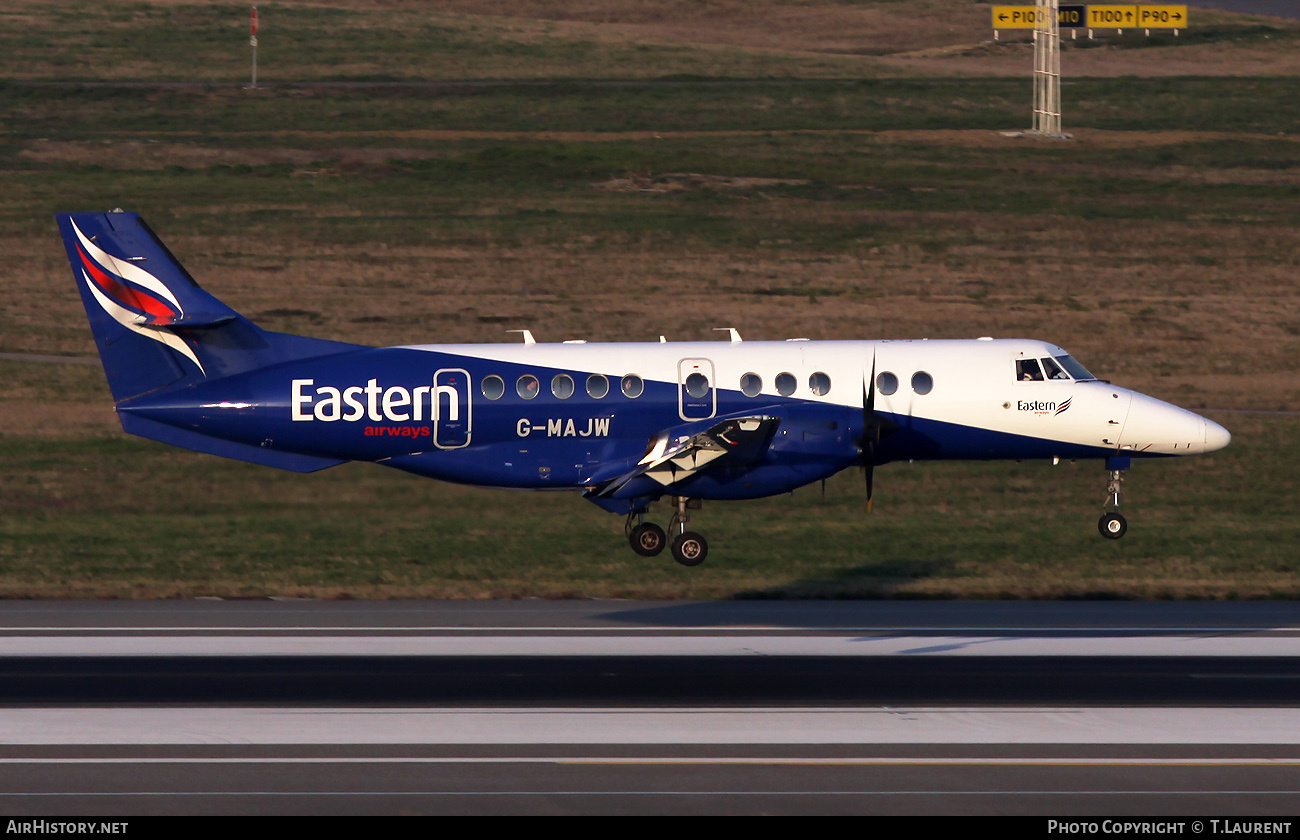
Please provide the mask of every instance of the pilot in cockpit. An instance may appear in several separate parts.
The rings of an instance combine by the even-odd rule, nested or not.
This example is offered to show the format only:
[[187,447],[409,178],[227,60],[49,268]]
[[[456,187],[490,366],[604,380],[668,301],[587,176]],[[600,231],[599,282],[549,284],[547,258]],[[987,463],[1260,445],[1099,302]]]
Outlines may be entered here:
[[1017,376],[1020,381],[1041,381],[1044,379],[1041,367],[1036,359],[1022,359],[1017,361]]

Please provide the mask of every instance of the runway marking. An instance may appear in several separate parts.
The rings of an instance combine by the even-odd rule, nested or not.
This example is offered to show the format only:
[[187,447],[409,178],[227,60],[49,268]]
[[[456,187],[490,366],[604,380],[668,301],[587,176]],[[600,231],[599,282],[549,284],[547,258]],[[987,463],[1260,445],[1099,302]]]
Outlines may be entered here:
[[954,636],[794,632],[780,633],[693,632],[689,634],[624,633],[613,635],[592,631],[582,633],[480,632],[434,633],[358,631],[314,636],[298,628],[271,633],[249,630],[163,632],[159,630],[81,634],[75,632],[1,633],[3,657],[74,657],[267,656],[479,657],[682,656],[705,657],[803,656],[936,658],[940,657],[1157,657],[1182,658],[1246,656],[1298,657],[1300,648],[1295,637],[1260,633],[1234,634],[1111,636]]
[[96,357],[80,357],[38,354],[10,353],[0,353],[0,359],[22,362],[35,363],[67,363],[95,365],[100,363],[100,359]]
[[1208,674],[1192,673],[1187,675],[1194,679],[1300,679],[1300,674],[1252,674],[1248,673],[1232,674]]
[[1006,635],[1042,633],[1057,637],[1066,637],[1086,633],[1112,635],[1164,636],[1182,634],[1214,635],[1219,634],[1300,634],[1300,626],[1182,627],[1072,627],[1050,626],[968,627],[956,626],[821,626],[729,625],[710,626],[642,625],[636,627],[595,625],[575,626],[555,626],[389,625],[299,625],[276,627],[216,625],[148,626],[120,626],[108,625],[86,626],[0,626],[0,634],[11,632],[61,633],[66,632],[113,634],[120,632],[143,633],[173,633],[196,632],[231,633],[354,632],[411,633],[419,632],[508,633],[523,635],[549,632],[619,634],[676,632],[689,633],[709,633],[752,632],[798,634],[878,635],[888,637],[906,636],[911,633],[937,633],[985,637],[991,634]]
[[22,757],[0,758],[1,765],[214,764],[547,764],[581,766],[969,766],[1000,766],[1205,767],[1300,767],[1300,758],[979,758],[838,757],[834,758],[761,757],[566,757],[517,756],[425,757],[357,756],[335,757],[258,757]]
[[15,747],[41,745],[83,750],[93,745],[134,746],[239,746],[370,745],[497,745],[514,751],[520,745],[570,745],[582,751],[590,745],[729,745],[859,745],[864,751],[886,744],[1105,744],[1206,746],[1213,745],[1300,745],[1300,707],[1187,708],[898,707],[876,706],[847,708],[774,707],[770,708],[719,707],[659,709],[639,707],[612,709],[556,708],[345,708],[225,707],[137,708],[0,708],[0,745]]
[[1140,790],[1083,789],[1079,790],[881,790],[877,789],[865,790],[620,790],[616,791],[547,789],[541,790],[498,791],[450,790],[412,791],[157,791],[113,792],[109,791],[0,793],[0,799],[31,797],[53,798],[98,797],[348,797],[458,797],[558,796],[607,797],[665,796],[688,797],[745,796],[770,797],[776,796],[807,797],[847,796],[866,797],[924,796],[937,797],[962,796],[1126,796],[1191,796],[1201,798],[1209,796],[1295,796],[1300,790]]

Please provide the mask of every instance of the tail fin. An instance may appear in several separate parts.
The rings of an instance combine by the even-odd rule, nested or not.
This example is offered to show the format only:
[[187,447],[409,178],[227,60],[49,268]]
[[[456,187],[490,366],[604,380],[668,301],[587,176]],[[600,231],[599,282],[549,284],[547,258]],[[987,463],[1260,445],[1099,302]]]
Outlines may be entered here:
[[58,223],[115,402],[120,402],[145,393],[242,372],[274,363],[359,349],[354,345],[266,332],[203,290],[139,216],[118,210],[107,213],[59,214]]
[[[59,214],[58,223],[115,402],[119,406],[141,395],[172,390],[282,362],[355,351],[361,346],[264,331],[202,289],[138,215],[117,210],[107,213]],[[118,413],[124,429],[132,434],[197,451],[307,473],[336,465],[342,461],[280,451],[227,441],[148,419],[123,410]]]

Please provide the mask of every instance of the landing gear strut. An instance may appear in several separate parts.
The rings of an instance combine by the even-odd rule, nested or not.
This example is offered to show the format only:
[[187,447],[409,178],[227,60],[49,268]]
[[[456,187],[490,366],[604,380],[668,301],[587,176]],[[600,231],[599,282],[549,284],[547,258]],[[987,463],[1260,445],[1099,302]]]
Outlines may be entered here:
[[1123,482],[1123,474],[1128,465],[1125,458],[1125,463],[1108,462],[1109,474],[1109,479],[1107,487],[1107,500],[1105,504],[1112,507],[1111,511],[1103,514],[1098,523],[1098,529],[1102,536],[1112,540],[1116,540],[1124,536],[1127,530],[1127,521],[1118,511]]
[[685,526],[689,519],[687,511],[690,500],[685,497],[675,497],[677,510],[674,514],[668,530],[673,535],[672,544],[672,552],[675,560],[682,565],[690,567],[699,565],[706,559],[708,552],[707,541],[698,533],[685,530]]

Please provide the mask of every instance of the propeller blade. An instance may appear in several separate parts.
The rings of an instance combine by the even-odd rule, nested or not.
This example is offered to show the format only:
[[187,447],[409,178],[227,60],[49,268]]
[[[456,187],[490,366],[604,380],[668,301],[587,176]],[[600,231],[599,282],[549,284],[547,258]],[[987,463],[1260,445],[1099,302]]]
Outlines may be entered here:
[[879,426],[876,421],[874,412],[875,392],[874,382],[876,373],[876,361],[873,353],[873,358],[870,378],[863,383],[863,443],[862,447],[864,476],[866,491],[868,514],[872,511],[875,447],[879,432]]

